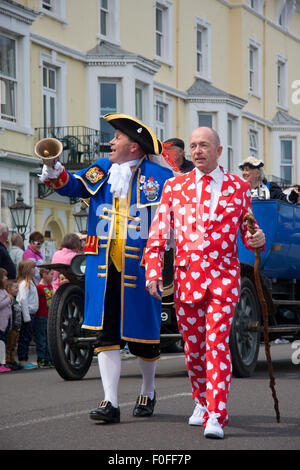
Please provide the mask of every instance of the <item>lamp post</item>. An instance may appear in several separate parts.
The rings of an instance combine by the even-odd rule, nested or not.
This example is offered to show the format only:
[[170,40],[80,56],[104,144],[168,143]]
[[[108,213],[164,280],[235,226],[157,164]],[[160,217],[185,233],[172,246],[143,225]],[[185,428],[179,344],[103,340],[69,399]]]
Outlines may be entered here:
[[88,213],[87,208],[86,206],[82,206],[79,212],[73,214],[78,231],[82,234],[87,234],[88,222]]
[[32,207],[24,203],[24,199],[23,199],[21,191],[19,191],[16,203],[10,206],[9,207],[13,221],[18,233],[22,236],[23,240],[25,239],[25,235],[31,213]]

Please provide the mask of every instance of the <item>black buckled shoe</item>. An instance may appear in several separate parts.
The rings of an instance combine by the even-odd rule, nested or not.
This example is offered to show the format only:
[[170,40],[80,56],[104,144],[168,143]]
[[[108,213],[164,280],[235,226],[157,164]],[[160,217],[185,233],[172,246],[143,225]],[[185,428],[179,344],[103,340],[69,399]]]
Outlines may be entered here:
[[138,396],[135,407],[133,411],[133,416],[138,417],[143,417],[152,416],[154,409],[154,408],[156,401],[156,394],[154,391],[154,395],[153,399],[151,399],[146,395],[142,395],[142,394]]
[[119,423],[120,421],[120,409],[118,406],[117,408],[113,407],[110,401],[101,401],[96,409],[92,410],[90,413],[90,418],[94,420],[103,421],[107,422],[108,423]]

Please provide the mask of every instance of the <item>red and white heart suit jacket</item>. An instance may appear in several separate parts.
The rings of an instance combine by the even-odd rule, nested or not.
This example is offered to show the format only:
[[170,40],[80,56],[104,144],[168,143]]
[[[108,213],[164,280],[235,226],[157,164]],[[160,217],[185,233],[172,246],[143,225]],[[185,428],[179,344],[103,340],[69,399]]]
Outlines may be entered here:
[[238,177],[229,173],[221,167],[224,174],[224,178],[219,199],[215,210],[206,226],[202,219],[203,208],[199,207],[196,196],[195,169],[189,173],[177,176],[166,181],[160,202],[150,228],[145,257],[147,283],[155,279],[162,279],[161,266],[166,243],[170,239],[171,228],[174,232],[175,246],[174,300],[185,303],[195,303],[202,300],[207,290],[210,290],[214,297],[224,301],[238,303],[240,291],[240,267],[237,250],[237,234],[239,228],[243,243],[250,249],[247,242],[247,223],[243,219],[247,212],[252,213],[250,184]]
[[[200,404],[206,408],[203,424],[205,427],[208,418],[213,412],[223,427],[229,422],[226,406],[232,373],[232,367],[229,349],[229,334],[235,308],[240,292],[240,267],[237,255],[237,234],[239,229],[244,243],[247,247],[247,224],[244,220],[245,213],[252,212],[250,185],[239,178],[226,172],[221,168],[224,173],[223,183],[216,208],[209,221],[205,223],[205,209],[197,203],[196,192],[196,170],[167,180],[164,186],[163,193],[150,229],[145,255],[146,277],[147,283],[155,279],[162,279],[161,269],[163,252],[172,232],[175,240],[174,301],[179,330],[182,334],[185,346],[186,364],[192,388],[192,395],[195,402]],[[209,200],[205,200],[203,205],[208,205]]]

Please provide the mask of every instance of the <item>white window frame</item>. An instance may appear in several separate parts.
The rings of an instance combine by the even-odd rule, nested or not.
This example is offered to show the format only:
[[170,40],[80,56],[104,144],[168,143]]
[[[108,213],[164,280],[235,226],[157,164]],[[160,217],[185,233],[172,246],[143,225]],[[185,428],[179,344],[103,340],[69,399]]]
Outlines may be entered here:
[[[57,71],[54,67],[47,64],[43,64],[43,100],[42,104],[43,110],[43,128],[52,127],[56,127],[57,121]],[[50,73],[53,73],[54,77],[54,88],[49,86],[49,81]],[[45,86],[44,79],[44,71],[46,71],[46,77],[47,83]],[[54,116],[52,116],[52,103],[54,103]]]
[[[248,90],[249,95],[255,96],[261,99],[261,45],[255,41],[250,39],[248,45],[248,72],[249,77],[248,78]],[[253,62],[252,65],[250,59],[252,52]]]
[[[102,111],[101,102],[101,85],[104,84],[111,84],[115,85],[116,101],[116,108],[113,110],[108,111],[111,112],[117,112],[119,108],[119,103],[121,102],[120,91],[121,87],[120,80],[118,79],[108,79],[100,77],[99,77],[98,81],[99,93],[99,130],[102,131],[101,126],[101,120],[106,113],[107,112],[103,113]],[[113,135],[114,131],[112,129],[112,134],[110,135]]]
[[[197,17],[196,20],[196,77],[204,79],[211,82],[211,25],[204,20]],[[202,48],[200,52],[197,47],[198,41],[198,32],[201,32],[202,42]],[[198,58],[201,53],[202,70],[198,70]]]
[[[155,11],[155,52],[156,56],[161,57],[163,57],[164,39],[165,32],[164,31],[164,12],[163,8],[159,5],[157,5]],[[157,16],[158,12],[161,13],[161,26],[158,27],[157,22]]]
[[[99,20],[100,26],[100,35],[107,37],[109,34],[109,25],[108,23],[110,11],[109,13],[109,0],[105,0],[107,1],[107,6],[103,5],[103,0],[100,0],[100,6],[99,4],[100,13],[99,11],[100,16]],[[102,19],[104,18],[105,27],[105,31],[103,31],[102,26]]]
[[[145,89],[145,85],[140,82],[136,81],[135,84],[135,115],[138,120],[144,121],[145,119],[145,94],[146,90]],[[138,94],[140,99],[141,99],[140,103],[137,103],[137,97],[138,99]],[[141,113],[138,113],[138,107],[139,105],[141,109]]]
[[[99,10],[98,19],[98,28],[99,32],[97,36],[99,40],[109,41],[109,42],[119,46],[121,45],[120,38],[120,0],[107,0],[108,5],[108,9],[103,9],[102,4],[102,0],[98,0],[98,12]],[[105,35],[101,31],[101,11],[106,11],[106,28],[107,30]]]
[[6,114],[2,113],[0,106],[0,118],[8,122],[16,122],[17,118],[17,102],[18,80],[17,54],[17,43],[16,39],[8,34],[5,34],[0,31],[0,35],[14,42],[14,59],[15,63],[14,66],[15,72],[15,76],[13,77],[0,72],[0,79],[1,89],[0,100],[0,104],[5,104],[8,98],[7,96],[8,92],[5,86],[5,82],[11,83],[13,87],[13,106],[14,108],[11,115]]
[[227,121],[227,169],[229,172],[233,172],[234,166],[234,117],[229,115],[228,114]]
[[[203,37],[203,31],[201,28],[197,28],[196,33],[197,34],[196,41],[196,68],[197,74],[201,74],[201,71],[202,73],[204,67],[203,62],[204,62],[203,55],[203,42],[204,44]],[[199,44],[198,37],[200,33],[201,41],[201,45],[199,48]]]
[[[156,136],[162,141],[166,140],[167,130],[167,105],[164,103],[160,101],[156,101],[155,107],[156,111],[155,119],[156,121]],[[164,120],[160,121],[158,118],[159,113],[159,109],[163,109]]]
[[41,0],[42,5],[42,9],[45,9],[51,11],[53,10],[53,4],[54,6],[53,0]]
[[[239,113],[236,109],[231,109],[227,114],[227,130],[226,141],[224,134],[223,137],[224,142],[223,146],[224,158],[223,162],[226,163],[228,171],[234,174],[240,162],[241,148],[242,144],[241,140],[241,117]],[[231,124],[231,133],[229,133],[229,120]],[[225,142],[227,147],[227,154],[225,151]],[[220,139],[222,139],[222,136],[219,131]]]
[[276,73],[277,81],[277,106],[285,109],[286,111],[288,108],[288,62],[285,58],[278,56],[277,61],[277,75]]
[[263,8],[265,1],[266,0],[248,0],[249,4],[248,2],[250,8],[260,14],[263,14]]
[[[51,54],[47,54],[41,53],[40,56],[41,81],[42,99],[42,116],[41,121],[44,126],[44,93],[50,101],[50,97],[56,98],[55,105],[55,127],[60,126],[66,126],[67,95],[67,83],[66,85],[67,67],[66,62],[62,60],[57,58],[56,54],[53,50]],[[43,71],[44,67],[55,71],[55,75],[56,85],[55,91],[49,88],[44,88]]]
[[[155,108],[154,124],[153,128],[155,128],[155,132],[158,138],[163,141],[169,138],[173,138],[172,124],[173,124],[172,120],[173,110],[173,99],[167,95],[165,91],[160,92],[162,93],[155,93]],[[157,119],[157,112],[158,106],[162,106],[164,109],[164,123],[159,122]],[[163,134],[161,137],[160,131],[163,130]]]
[[[154,11],[155,33],[155,45],[154,43],[155,51],[155,59],[168,65],[173,66],[173,60],[172,39],[173,35],[172,22],[172,3],[167,0],[154,0]],[[162,31],[156,30],[156,10],[158,9],[162,11]],[[158,34],[161,38],[161,53],[160,55],[157,53],[156,40]]]
[[[9,205],[15,203],[17,198],[18,192],[20,191],[20,187],[19,186],[7,184],[2,182],[0,190],[1,202],[0,207],[1,205],[1,210],[0,219],[1,223],[6,223],[9,228],[9,232],[13,232],[17,230],[16,229],[14,225],[14,222],[9,209]],[[8,191],[13,193],[14,196],[7,206],[2,205],[2,192],[5,192],[3,191]]]
[[[33,20],[32,16],[24,21],[15,19],[14,21],[9,21],[11,13],[9,8],[15,8],[7,5],[8,10],[6,10],[6,5],[3,5],[3,11],[0,12],[0,34],[8,37],[16,41],[16,78],[17,82],[16,91],[16,115],[14,121],[9,121],[0,117],[0,129],[11,129],[27,135],[33,135],[34,131],[31,127],[31,104],[30,81],[30,37],[29,22]],[[16,7],[18,11],[20,9]]]
[[[284,167],[290,167],[291,169],[291,181],[285,184],[289,185],[293,184],[295,173],[295,168],[294,147],[294,139],[289,137],[283,137],[283,135],[280,139],[280,177],[283,181],[285,179],[284,178],[282,170]],[[282,149],[282,143],[286,141],[291,142],[291,162],[285,161],[283,161],[282,156],[283,158]]]
[[[197,114],[197,118],[198,126],[201,127],[202,127],[200,122],[199,121],[199,117],[200,115],[207,116],[211,117],[211,126],[214,130],[215,127],[216,117],[214,112],[206,112],[198,111]],[[204,127],[208,127],[210,126],[206,126]]]
[[252,156],[258,159],[260,159],[261,151],[261,137],[260,133],[261,133],[259,128],[256,124],[252,126],[249,126],[248,132],[249,140],[249,156]]
[[40,9],[42,13],[43,14],[63,23],[63,24],[67,24],[66,17],[66,0],[40,0]]
[[285,30],[288,30],[291,21],[295,11],[296,11],[296,4],[295,0],[277,0],[278,8],[277,19],[277,25]]

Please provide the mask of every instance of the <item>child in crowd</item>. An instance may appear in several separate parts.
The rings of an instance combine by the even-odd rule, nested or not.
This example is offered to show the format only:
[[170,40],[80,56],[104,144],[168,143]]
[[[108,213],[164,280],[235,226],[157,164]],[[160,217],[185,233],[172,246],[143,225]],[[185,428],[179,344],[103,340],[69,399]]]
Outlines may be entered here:
[[16,297],[18,293],[18,284],[17,280],[10,279],[6,281],[6,289],[10,298],[12,303],[11,307],[12,311],[11,327],[8,333],[8,339],[6,347],[6,363],[8,367],[12,370],[18,370],[23,369],[23,366],[15,361],[15,352],[17,347],[19,335],[20,330],[22,322],[22,312],[20,304],[17,302]]
[[37,363],[39,368],[47,368],[52,367],[52,365],[48,348],[47,335],[47,327],[49,307],[53,296],[53,289],[52,285],[53,277],[53,271],[45,268],[40,268],[40,275],[41,279],[39,284],[37,285],[37,289],[39,300],[39,308],[36,314],[34,326],[36,343]]
[[61,272],[60,274],[59,272],[58,277],[59,286],[66,283],[69,283],[69,281]]
[[11,301],[8,294],[5,289],[5,284],[8,278],[7,276],[7,272],[4,268],[0,268],[0,372],[8,372],[12,369],[5,367],[5,354],[7,341],[10,322],[11,314]]
[[33,324],[35,313],[37,312],[39,305],[38,295],[36,286],[33,280],[35,273],[35,262],[29,259],[23,259],[19,264],[17,278],[19,287],[19,291],[17,296],[17,300],[21,306],[22,312],[22,323],[19,336],[18,349],[18,357],[19,361],[25,370],[38,367],[34,364],[28,361],[29,355],[29,347],[33,334]]

